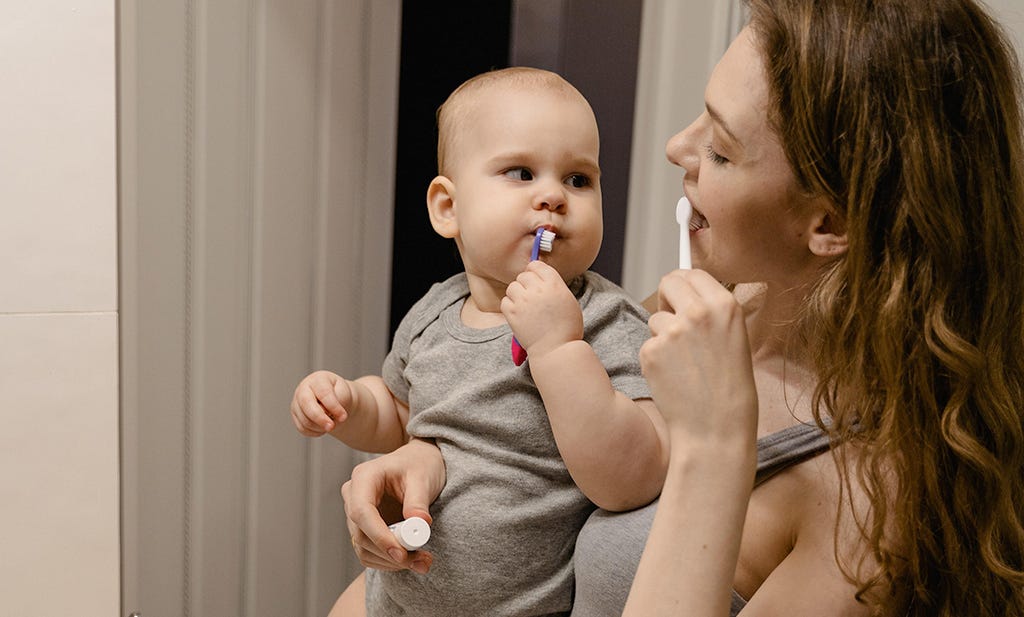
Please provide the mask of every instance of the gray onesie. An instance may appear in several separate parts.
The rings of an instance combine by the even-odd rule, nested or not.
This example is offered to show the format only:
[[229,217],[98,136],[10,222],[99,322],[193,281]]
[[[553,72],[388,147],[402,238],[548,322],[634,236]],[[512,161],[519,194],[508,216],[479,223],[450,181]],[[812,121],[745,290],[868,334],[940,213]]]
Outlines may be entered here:
[[[545,410],[527,365],[516,367],[510,358],[511,332],[507,325],[482,330],[465,327],[459,315],[469,291],[464,273],[436,285],[407,314],[397,330],[391,352],[385,360],[383,377],[395,396],[409,403],[411,417],[407,429],[412,436],[435,439],[445,459],[447,478],[445,488],[430,509],[434,521],[427,547],[436,557],[427,576],[406,572],[367,571],[367,610],[370,617],[407,615],[426,616],[537,616],[569,613],[573,586],[571,559],[577,534],[594,507],[573,482],[559,454]],[[649,334],[647,314],[618,287],[590,271],[569,285],[583,309],[585,338],[605,366],[614,388],[632,399],[651,397],[639,368],[638,349]],[[587,409],[579,409],[580,422],[587,422]]]
[[[595,511],[580,532],[575,552],[576,594],[572,613],[573,617],[620,617],[658,505],[656,501],[646,507],[622,513],[611,513],[601,510]],[[762,483],[776,473],[829,449],[829,438],[818,426],[798,424],[762,438],[757,441],[758,464],[755,485]],[[731,615],[735,617],[747,602],[734,591],[732,595]]]

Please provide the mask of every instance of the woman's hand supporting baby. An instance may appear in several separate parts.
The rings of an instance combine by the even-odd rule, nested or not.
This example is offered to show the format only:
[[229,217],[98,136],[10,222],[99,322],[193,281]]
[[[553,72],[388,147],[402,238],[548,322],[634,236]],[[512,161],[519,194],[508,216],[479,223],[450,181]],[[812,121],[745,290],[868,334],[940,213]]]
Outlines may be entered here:
[[[439,495],[446,482],[445,464],[440,451],[432,441],[414,439],[391,453],[360,464],[354,469],[350,480],[343,485],[341,490],[345,505],[346,521],[355,553],[364,566],[389,571],[409,569],[422,574],[428,572],[434,556],[427,550],[410,552],[405,550],[388,527],[388,523],[415,516],[432,523],[429,506]],[[401,511],[385,521],[384,517],[390,505]]]

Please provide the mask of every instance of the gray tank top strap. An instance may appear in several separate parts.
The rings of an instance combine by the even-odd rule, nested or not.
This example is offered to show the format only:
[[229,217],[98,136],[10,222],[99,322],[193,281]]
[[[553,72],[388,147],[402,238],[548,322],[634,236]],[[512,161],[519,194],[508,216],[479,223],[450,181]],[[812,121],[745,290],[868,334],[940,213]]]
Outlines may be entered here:
[[757,441],[757,455],[758,459],[755,486],[759,485],[774,475],[790,467],[815,456],[829,449],[831,444],[828,434],[815,424],[797,424],[761,438]]

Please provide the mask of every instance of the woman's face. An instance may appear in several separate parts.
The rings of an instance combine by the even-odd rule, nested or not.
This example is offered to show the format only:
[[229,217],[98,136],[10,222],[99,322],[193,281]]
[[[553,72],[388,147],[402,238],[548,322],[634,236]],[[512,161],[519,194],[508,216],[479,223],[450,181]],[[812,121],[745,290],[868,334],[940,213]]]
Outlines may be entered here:
[[667,159],[685,169],[684,190],[702,227],[691,233],[691,249],[694,266],[706,270],[720,280],[735,283],[762,281],[793,285],[808,275],[812,260],[807,237],[812,226],[810,200],[801,195],[781,145],[769,127],[767,117],[768,91],[760,55],[748,27],[740,33],[713,71],[705,92],[706,110],[687,128],[670,139],[666,147]]

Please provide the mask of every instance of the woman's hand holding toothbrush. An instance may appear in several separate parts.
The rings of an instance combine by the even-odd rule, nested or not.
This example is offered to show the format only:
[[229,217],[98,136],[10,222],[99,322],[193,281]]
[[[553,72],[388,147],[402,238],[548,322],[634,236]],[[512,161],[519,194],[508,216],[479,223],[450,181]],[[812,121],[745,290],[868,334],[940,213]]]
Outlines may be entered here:
[[686,435],[688,439],[710,440],[715,443],[752,442],[756,435],[758,409],[744,312],[734,295],[705,271],[690,269],[689,222],[692,210],[688,200],[684,197],[677,202],[676,217],[680,227],[680,269],[663,276],[658,291],[658,306],[648,321],[652,336],[640,349],[640,363],[659,411],[675,436]]
[[579,303],[555,269],[542,261],[533,261],[507,288],[506,295],[501,304],[501,310],[518,341],[531,355],[545,353],[567,342],[583,340],[583,319]]

